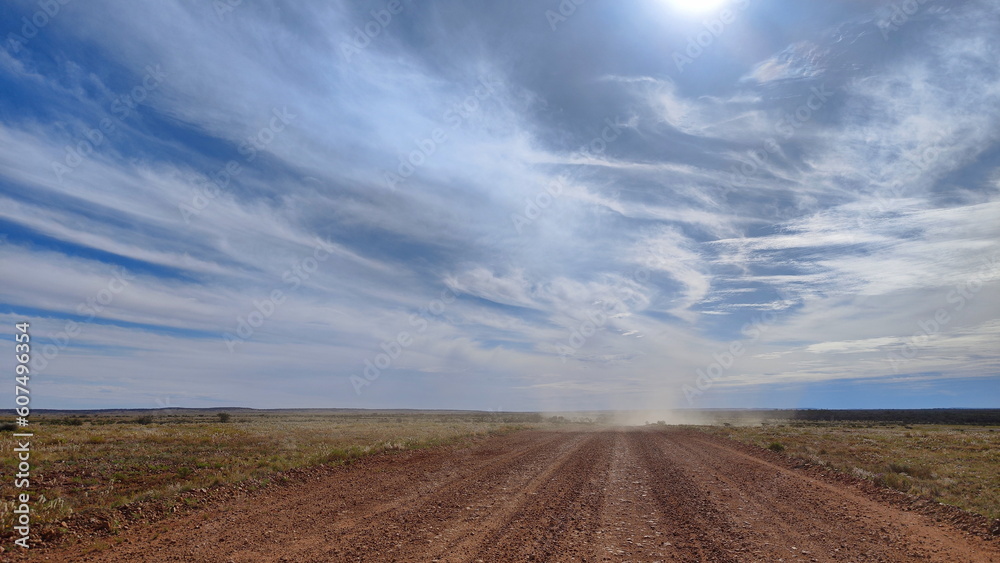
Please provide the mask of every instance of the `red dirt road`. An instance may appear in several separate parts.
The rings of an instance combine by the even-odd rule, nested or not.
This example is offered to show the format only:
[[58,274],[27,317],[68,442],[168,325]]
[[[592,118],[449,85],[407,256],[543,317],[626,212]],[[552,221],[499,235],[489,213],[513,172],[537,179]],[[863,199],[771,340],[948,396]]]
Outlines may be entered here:
[[209,561],[216,562],[427,561],[518,562],[529,561],[889,561],[1000,561],[1000,542],[968,534],[913,511],[892,506],[857,488],[792,468],[746,446],[693,431],[635,428],[603,431],[527,432],[482,440],[462,448],[442,448],[371,458],[287,485],[219,502],[202,510],[124,532],[122,542],[99,552],[83,556],[77,547],[46,553],[50,561]]

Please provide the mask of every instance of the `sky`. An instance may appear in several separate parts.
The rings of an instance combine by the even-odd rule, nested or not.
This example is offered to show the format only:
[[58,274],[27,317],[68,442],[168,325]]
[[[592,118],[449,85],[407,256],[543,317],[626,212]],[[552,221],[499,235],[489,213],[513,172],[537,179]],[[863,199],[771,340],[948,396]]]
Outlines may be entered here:
[[501,410],[998,407],[1000,402],[1000,5],[994,1],[603,0],[418,1],[41,1],[5,2],[0,10],[0,328],[9,351],[0,356],[2,372],[13,374],[15,323],[29,322],[33,408],[257,407],[442,408]]

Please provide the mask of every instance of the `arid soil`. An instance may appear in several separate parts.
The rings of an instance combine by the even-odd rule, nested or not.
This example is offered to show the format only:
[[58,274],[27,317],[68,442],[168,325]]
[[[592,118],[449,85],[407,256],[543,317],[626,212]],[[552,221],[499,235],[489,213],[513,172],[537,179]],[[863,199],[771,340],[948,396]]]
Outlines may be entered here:
[[512,561],[936,561],[949,562],[1000,561],[1000,542],[985,535],[978,536],[866,490],[863,486],[810,469],[798,469],[771,453],[691,430],[632,428],[595,431],[530,431],[478,441],[470,445],[371,457],[346,467],[330,469],[254,493],[238,494],[146,526],[134,525],[99,551],[84,554],[85,544],[37,553],[37,560],[124,562],[128,561],[297,562],[348,561]]

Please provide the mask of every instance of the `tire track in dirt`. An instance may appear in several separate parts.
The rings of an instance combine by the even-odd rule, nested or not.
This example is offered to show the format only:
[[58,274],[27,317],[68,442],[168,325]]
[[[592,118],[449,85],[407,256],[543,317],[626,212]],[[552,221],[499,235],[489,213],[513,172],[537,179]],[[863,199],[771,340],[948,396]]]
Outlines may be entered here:
[[[722,463],[731,470],[726,473],[713,472],[703,485],[717,491],[717,503],[731,507],[730,514],[733,524],[753,531],[759,545],[752,553],[752,560],[774,560],[781,557],[810,556],[821,553],[831,560],[855,560],[859,553],[872,560],[889,557],[878,534],[871,528],[853,526],[849,519],[845,496],[831,497],[821,484],[803,476],[758,460],[749,461],[737,452],[705,442],[695,436],[675,445],[691,459],[693,467],[706,471],[708,463]],[[835,491],[842,496],[845,491]]]
[[[753,536],[754,542],[733,548],[744,561],[770,561],[798,555],[810,556],[815,553],[829,553],[832,557],[840,551],[840,546],[817,541],[818,531],[831,522],[817,517],[817,511],[803,512],[783,499],[761,495],[760,491],[776,486],[789,486],[789,483],[776,484],[782,477],[769,467],[747,466],[732,461],[729,451],[715,452],[718,458],[706,458],[705,453],[713,451],[700,441],[692,443],[690,435],[681,441],[672,440],[669,436],[659,435],[660,445],[670,457],[686,460],[686,471],[702,476],[697,483],[702,495],[711,500],[726,518],[730,529],[741,529],[745,536]],[[796,494],[796,502],[807,501],[799,489]],[[729,470],[725,473],[715,470],[719,463]],[[755,526],[760,521],[764,526]]]
[[486,530],[473,530],[475,547],[468,556],[461,549],[449,555],[448,561],[544,561],[556,559],[563,561],[585,561],[587,552],[587,540],[600,523],[598,515],[603,494],[603,483],[610,465],[612,437],[607,433],[591,434],[587,442],[574,455],[538,475],[516,500],[501,511]]
[[[340,546],[330,550],[325,543],[309,539],[299,540],[286,547],[284,552],[290,561],[396,561],[407,561],[407,549],[413,545],[420,545],[422,550],[445,541],[441,535],[450,530],[453,523],[473,511],[490,510],[495,498],[502,497],[504,490],[514,490],[522,486],[524,480],[534,474],[571,457],[586,438],[587,434],[552,433],[549,439],[521,450],[505,451],[485,459],[474,465],[447,458],[442,472],[449,476],[441,482],[427,480],[417,487],[419,492],[404,495],[369,512],[362,517],[339,520],[328,526],[325,537],[336,536]],[[241,553],[235,555],[252,557],[253,553]]]
[[[830,561],[874,560],[879,561],[956,561],[954,554],[969,546],[980,544],[978,538],[961,538],[961,532],[951,529],[942,531],[942,526],[917,514],[886,506],[843,486],[824,482],[798,471],[781,467],[733,448],[734,444],[696,432],[689,431],[660,435],[678,449],[677,456],[689,458],[691,467],[706,476],[703,487],[714,492],[713,498],[719,505],[727,507],[732,524],[753,530],[757,544],[746,561],[773,561],[779,558],[809,560],[818,556]],[[963,561],[998,561],[997,555],[967,553]],[[725,472],[714,470],[721,464],[729,470]]]
[[741,562],[735,554],[743,551],[748,543],[742,531],[731,526],[727,518],[698,485],[697,481],[702,477],[700,473],[691,471],[684,464],[685,460],[677,458],[664,443],[661,433],[636,430],[629,436],[637,446],[637,453],[650,478],[649,484],[652,494],[665,518],[661,530],[666,538],[663,543],[667,561],[688,561]]
[[[292,546],[319,542],[328,545],[353,533],[360,534],[365,530],[364,523],[377,516],[411,505],[434,490],[462,482],[469,476],[550,452],[568,439],[565,432],[530,432],[473,441],[472,446],[438,448],[364,458],[348,466],[330,470],[331,474],[289,487],[271,488],[265,502],[257,494],[243,493],[218,507],[211,508],[197,516],[185,517],[182,525],[194,538],[213,537],[209,542],[190,541],[188,537],[175,538],[176,520],[155,523],[143,530],[143,539],[133,541],[130,536],[115,550],[124,554],[120,561],[197,560],[216,561],[212,554],[228,549],[227,562],[273,560],[261,555],[282,546],[284,554]],[[106,561],[107,554],[81,555],[78,548],[71,561]],[[180,544],[188,546],[175,559],[172,554]]]
[[593,538],[592,552],[595,561],[651,561],[666,560],[666,540],[662,531],[665,518],[656,501],[650,484],[652,480],[648,467],[636,462],[639,458],[639,444],[628,431],[616,431],[614,435],[613,454],[605,485],[606,490],[601,509],[601,526]]

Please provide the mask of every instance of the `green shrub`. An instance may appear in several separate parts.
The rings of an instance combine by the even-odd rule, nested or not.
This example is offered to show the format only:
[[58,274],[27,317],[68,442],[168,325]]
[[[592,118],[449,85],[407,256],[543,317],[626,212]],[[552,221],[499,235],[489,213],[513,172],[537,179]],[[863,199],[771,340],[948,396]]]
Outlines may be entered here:
[[769,450],[776,452],[782,452],[785,450],[785,446],[779,442],[772,442],[768,447]]
[[912,486],[912,482],[911,479],[904,475],[897,473],[890,472],[880,475],[879,482],[884,486],[905,492],[909,491]]
[[933,472],[928,468],[916,465],[897,463],[888,463],[887,468],[890,473],[905,474],[909,476],[925,479],[934,478]]

